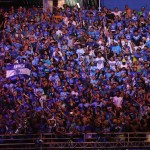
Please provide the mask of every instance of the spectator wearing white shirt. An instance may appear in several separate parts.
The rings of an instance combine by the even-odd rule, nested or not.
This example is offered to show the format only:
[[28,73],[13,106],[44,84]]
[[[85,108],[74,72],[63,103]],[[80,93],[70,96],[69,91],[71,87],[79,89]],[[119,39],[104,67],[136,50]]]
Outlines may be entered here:
[[113,103],[114,103],[116,107],[122,108],[123,98],[121,97],[119,92],[116,92],[116,96],[113,97]]
[[115,16],[119,16],[120,17],[122,12],[117,9],[119,8],[115,8],[113,13]]
[[121,64],[120,67],[123,68],[127,68],[128,66],[125,59],[123,59]]
[[112,56],[108,62],[110,66],[110,67],[112,70],[116,70],[116,62]]
[[83,48],[81,48],[81,45],[78,45],[78,49],[76,51],[77,55],[78,53],[78,58],[80,58],[85,52]]
[[105,60],[104,57],[102,57],[101,53],[98,53],[97,58],[95,60],[97,63],[97,67],[99,70],[103,68],[104,68],[104,64]]

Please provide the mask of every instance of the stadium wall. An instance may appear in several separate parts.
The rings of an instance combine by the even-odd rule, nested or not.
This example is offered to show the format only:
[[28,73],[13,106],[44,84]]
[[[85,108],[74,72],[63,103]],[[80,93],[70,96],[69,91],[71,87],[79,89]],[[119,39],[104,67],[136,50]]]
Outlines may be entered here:
[[113,10],[116,6],[117,7],[121,10],[124,10],[124,8],[126,4],[133,9],[137,10],[138,11],[140,10],[143,5],[147,10],[150,10],[150,0],[101,0],[102,7],[103,6],[109,7],[108,8]]

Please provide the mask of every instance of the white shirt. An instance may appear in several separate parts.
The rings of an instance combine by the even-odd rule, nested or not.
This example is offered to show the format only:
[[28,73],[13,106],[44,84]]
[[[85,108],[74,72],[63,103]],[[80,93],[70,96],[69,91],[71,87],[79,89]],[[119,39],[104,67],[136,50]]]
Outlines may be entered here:
[[95,53],[94,50],[90,50],[89,55],[90,56],[95,57]]
[[128,66],[125,62],[125,65],[121,64],[120,67],[123,68],[127,68]]
[[97,68],[100,69],[104,68],[104,64],[105,60],[104,57],[99,58],[98,56],[95,60],[97,63]]
[[114,70],[116,70],[116,61],[109,61],[110,68]]
[[78,96],[79,95],[78,92],[72,91],[71,94],[72,95]]
[[68,17],[65,17],[63,20],[64,24],[67,25],[68,25]]
[[44,95],[40,97],[39,101],[42,108],[44,107],[44,101],[46,101],[46,95]]
[[68,39],[68,45],[69,47],[73,47],[73,39]]
[[120,108],[122,108],[122,105],[123,99],[124,98],[120,97],[115,96],[114,98],[113,96],[113,101],[116,106]]
[[[61,51],[58,51],[59,55],[62,57],[63,56]],[[55,57],[56,55],[56,51],[54,51],[52,56]]]
[[84,49],[80,48],[82,49],[77,49],[76,53],[78,54],[78,58],[81,58],[79,57],[85,53]]
[[56,33],[57,36],[61,36],[62,35],[62,31],[61,30],[57,30]]
[[120,11],[116,12],[114,12],[112,13],[116,16],[120,16],[122,12]]

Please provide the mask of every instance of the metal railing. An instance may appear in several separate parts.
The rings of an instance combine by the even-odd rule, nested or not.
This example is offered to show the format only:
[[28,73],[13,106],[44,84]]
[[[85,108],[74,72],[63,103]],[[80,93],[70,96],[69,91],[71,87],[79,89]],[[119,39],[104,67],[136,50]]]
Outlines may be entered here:
[[65,134],[63,135],[46,133],[36,134],[18,134],[4,135],[0,135],[0,150],[24,150],[37,149],[41,150],[58,149],[93,149],[91,148],[98,149],[108,149],[123,148],[121,149],[130,148],[143,148],[150,149],[150,133],[148,132],[134,132],[129,133],[95,133],[73,134]]

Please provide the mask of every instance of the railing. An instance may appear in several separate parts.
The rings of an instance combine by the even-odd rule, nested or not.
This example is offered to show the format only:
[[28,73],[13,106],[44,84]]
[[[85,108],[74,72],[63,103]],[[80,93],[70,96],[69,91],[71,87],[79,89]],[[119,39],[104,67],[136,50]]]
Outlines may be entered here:
[[147,133],[143,132],[134,133],[130,132],[132,133],[99,133],[101,134],[96,133],[76,134],[78,135],[71,134],[67,134],[63,135],[43,133],[39,134],[20,134],[4,135],[0,135],[0,150],[30,150],[34,149],[37,150],[62,149],[111,149],[122,148],[120,149],[131,148],[143,148],[147,150],[150,149],[150,134],[148,131]]

